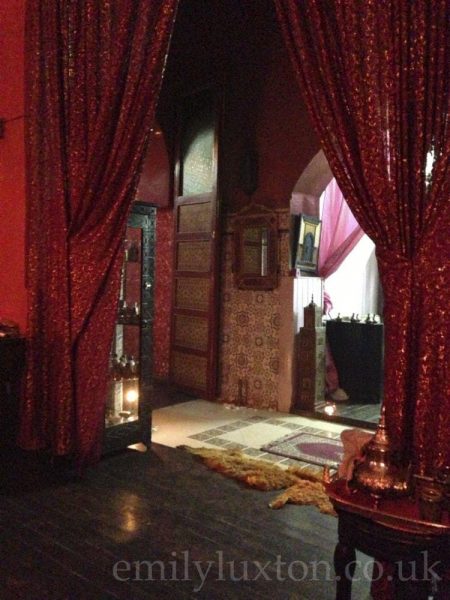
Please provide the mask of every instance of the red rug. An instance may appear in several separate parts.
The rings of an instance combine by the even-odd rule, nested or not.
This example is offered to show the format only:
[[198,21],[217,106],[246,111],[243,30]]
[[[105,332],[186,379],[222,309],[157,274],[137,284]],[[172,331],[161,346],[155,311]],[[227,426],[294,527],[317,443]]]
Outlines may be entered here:
[[297,460],[319,465],[336,466],[341,462],[343,455],[343,447],[341,441],[323,436],[307,433],[294,433],[280,439],[262,446],[261,450],[274,454]]

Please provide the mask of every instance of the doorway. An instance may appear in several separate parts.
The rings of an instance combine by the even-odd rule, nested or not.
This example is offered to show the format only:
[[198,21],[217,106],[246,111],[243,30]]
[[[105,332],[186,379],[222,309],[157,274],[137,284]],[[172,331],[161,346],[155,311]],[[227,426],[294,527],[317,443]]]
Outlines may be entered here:
[[[295,188],[291,208],[295,213],[319,218],[322,225],[322,233],[317,264],[313,273],[297,269],[294,284],[294,322],[296,340],[295,349],[293,387],[293,412],[319,418],[363,426],[373,426],[378,422],[383,392],[383,341],[382,294],[378,273],[374,244],[362,231],[345,201],[329,168],[323,153],[319,152],[305,170]],[[319,312],[318,326],[309,341],[308,331],[304,329],[303,309],[311,303],[312,298]]]

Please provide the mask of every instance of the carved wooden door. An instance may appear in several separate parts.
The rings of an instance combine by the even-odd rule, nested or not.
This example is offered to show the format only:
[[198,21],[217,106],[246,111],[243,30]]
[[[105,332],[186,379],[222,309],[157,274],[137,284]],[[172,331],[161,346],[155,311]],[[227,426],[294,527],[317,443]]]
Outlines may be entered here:
[[171,337],[171,362],[170,369],[171,381],[179,388],[200,398],[213,399],[216,392],[218,320],[218,260],[219,256],[218,213],[218,142],[219,114],[217,93],[211,90],[205,90],[183,99],[180,114],[178,145],[178,157],[175,181],[175,259]]

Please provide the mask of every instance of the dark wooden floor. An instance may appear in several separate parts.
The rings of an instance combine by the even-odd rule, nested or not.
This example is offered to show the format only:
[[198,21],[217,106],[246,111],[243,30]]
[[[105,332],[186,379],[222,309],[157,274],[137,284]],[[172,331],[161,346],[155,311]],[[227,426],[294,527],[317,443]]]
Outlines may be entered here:
[[[3,451],[0,463],[0,599],[61,600],[100,600],[115,599],[132,600],[197,598],[208,600],[254,599],[325,600],[334,598],[334,582],[326,577],[327,567],[318,565],[316,582],[311,561],[324,560],[331,566],[336,536],[336,519],[322,515],[310,507],[287,506],[279,511],[270,510],[266,505],[273,494],[248,489],[209,470],[183,450],[154,445],[151,451],[144,453],[127,451],[104,458],[81,478],[71,478],[54,467],[46,466],[29,456]],[[124,579],[127,575],[127,566],[136,561],[163,561],[149,572],[143,563],[139,572],[142,580],[120,581],[113,576],[114,564],[122,568],[118,573]],[[354,583],[354,598],[361,600],[368,598],[368,582]],[[245,581],[233,581],[230,560],[234,566],[234,578],[242,577],[245,561],[249,570]],[[210,567],[203,586],[194,561],[203,569]],[[267,566],[259,577],[255,561]],[[220,560],[225,565],[220,573]],[[134,572],[127,576],[136,579]]]

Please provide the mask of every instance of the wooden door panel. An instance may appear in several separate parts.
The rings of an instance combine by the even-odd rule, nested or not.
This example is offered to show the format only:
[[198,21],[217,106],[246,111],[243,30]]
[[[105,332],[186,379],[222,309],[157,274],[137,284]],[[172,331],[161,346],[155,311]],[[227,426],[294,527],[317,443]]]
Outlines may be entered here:
[[175,317],[175,334],[174,345],[206,352],[208,347],[208,323],[203,317],[188,315],[190,314],[177,314]]
[[218,152],[217,148],[218,120],[216,113],[216,98],[209,89],[204,98],[185,99],[181,118],[178,151],[178,176],[175,187],[178,192],[174,200],[175,220],[175,249],[174,289],[172,311],[171,350],[171,363],[170,367],[171,381],[179,388],[201,398],[214,399],[216,390],[218,319],[217,313],[218,291],[218,213],[217,176]]
[[171,376],[172,382],[182,389],[203,398],[212,398],[215,393],[215,379],[216,359],[214,351],[217,333],[214,328],[215,319],[210,316],[216,311],[215,270],[215,240],[212,217],[214,212],[213,197],[205,201],[205,196],[200,196],[197,203],[194,199],[179,198],[176,202],[177,217],[176,222],[175,249],[175,298],[172,321],[172,345]]
[[[178,212],[177,216],[178,220],[178,235],[199,234],[204,233],[209,234],[211,230],[211,224],[213,205],[209,194],[206,198],[203,196],[197,197],[197,202],[193,203],[191,199],[181,197],[179,200]],[[185,203],[182,202],[184,198]]]
[[174,308],[179,311],[184,309],[208,312],[209,301],[210,285],[209,280],[203,278],[199,279],[187,276],[178,276],[175,280],[175,295]]
[[177,242],[177,257],[176,270],[188,273],[195,273],[200,274],[209,273],[211,266],[211,245],[210,240],[194,241],[196,240],[187,240]]

